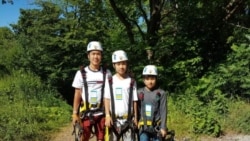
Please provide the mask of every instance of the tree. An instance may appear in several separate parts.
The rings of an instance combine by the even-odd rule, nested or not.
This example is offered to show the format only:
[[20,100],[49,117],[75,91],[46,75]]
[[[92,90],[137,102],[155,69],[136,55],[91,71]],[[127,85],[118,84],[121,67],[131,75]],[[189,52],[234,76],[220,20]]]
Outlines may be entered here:
[[6,3],[14,4],[13,0],[2,0],[2,4],[8,4]]
[[[68,81],[73,77],[73,73],[78,65],[88,60],[83,59],[86,55],[85,49],[88,41],[93,40],[98,40],[104,43],[105,55],[104,61],[110,62],[112,52],[117,49],[122,49],[128,52],[131,61],[130,63],[135,74],[140,74],[144,65],[153,64],[159,66],[160,74],[160,79],[164,82],[162,87],[173,91],[178,87],[185,87],[185,79],[201,78],[206,72],[214,67],[226,58],[226,54],[230,52],[231,43],[227,44],[227,39],[234,31],[235,24],[240,22],[242,26],[248,27],[248,15],[243,9],[247,9],[248,2],[235,1],[205,2],[198,0],[187,2],[182,0],[180,1],[153,0],[147,1],[118,1],[114,0],[94,1],[71,0],[65,1],[60,1],[54,0],[53,2],[39,1],[40,9],[26,10],[22,10],[20,19],[17,25],[13,25],[14,31],[19,37],[26,51],[25,58],[23,57],[26,68],[30,68],[43,78],[50,81],[50,84],[60,84],[58,80]],[[233,6],[226,11],[224,7],[232,3]],[[136,76],[140,81],[140,75]]]
[[[105,36],[104,28],[106,28],[106,24],[102,18],[95,18],[100,16],[98,15],[103,15],[104,18],[110,17],[102,14],[106,13],[100,9],[103,7],[96,2],[91,3],[80,0],[70,3],[70,2],[59,5],[49,2],[39,2],[40,9],[35,9],[21,10],[21,15],[17,24],[12,26],[14,31],[18,37],[25,50],[23,56],[19,59],[21,60],[20,67],[30,70],[42,78],[46,83],[59,89],[63,93],[68,96],[68,94],[71,87],[71,83],[76,70],[82,64],[87,64],[87,56],[86,49],[87,43],[91,40],[98,40],[103,41],[106,35]],[[95,8],[99,8],[99,12],[93,12]],[[65,91],[65,89],[69,90]]]
[[0,45],[0,53],[1,51],[0,60],[0,66],[3,74],[1,76],[5,75],[6,74],[10,74],[8,73],[15,69],[16,69],[16,64],[20,63],[17,61],[19,57],[19,53],[20,54],[22,49],[21,49],[20,45],[17,40],[15,35],[9,28],[5,27],[1,27],[0,30],[0,40],[1,38]]

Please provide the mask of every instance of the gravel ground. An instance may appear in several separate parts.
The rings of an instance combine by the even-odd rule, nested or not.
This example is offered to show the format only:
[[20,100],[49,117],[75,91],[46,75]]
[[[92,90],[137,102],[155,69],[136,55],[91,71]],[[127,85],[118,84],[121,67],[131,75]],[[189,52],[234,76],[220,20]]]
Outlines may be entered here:
[[208,139],[202,139],[202,141],[250,141],[250,135],[225,135],[227,136],[223,136],[219,138],[213,138],[212,140]]
[[[190,138],[176,139],[174,140],[177,141],[250,141],[250,135],[226,135],[219,138],[205,137],[195,140]],[[60,131],[52,135],[51,141],[75,141],[74,138],[73,134],[72,136],[73,127],[71,123],[61,129]],[[97,139],[93,138],[89,141],[97,141],[95,140]]]
[[222,136],[218,138],[208,137],[201,137],[198,139],[187,138],[179,139],[175,139],[175,141],[250,141],[250,135],[224,135],[226,136]]
[[[58,132],[53,135],[52,134],[51,141],[75,141],[75,137],[76,136],[72,135],[73,129],[73,127],[71,123],[69,124],[64,127]],[[93,136],[90,141],[96,141],[96,140]]]

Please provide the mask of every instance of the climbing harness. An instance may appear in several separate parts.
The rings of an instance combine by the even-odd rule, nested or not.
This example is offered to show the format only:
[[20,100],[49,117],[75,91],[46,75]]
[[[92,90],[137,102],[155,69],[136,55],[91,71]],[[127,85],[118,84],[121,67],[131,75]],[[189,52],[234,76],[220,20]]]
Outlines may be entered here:
[[73,126],[73,130],[72,135],[76,136],[75,137],[75,141],[81,141],[81,137],[83,133],[83,129],[80,124],[80,122],[76,122]]
[[103,101],[104,89],[105,85],[106,73],[107,70],[106,67],[102,67],[103,75],[103,82],[104,82],[102,86],[101,93],[101,99],[100,101],[101,103],[97,105],[95,104],[89,104],[88,99],[88,88],[86,78],[87,80],[86,73],[86,72],[83,66],[81,66],[80,69],[82,75],[84,86],[85,99],[84,104],[83,102],[80,108],[80,112],[83,112],[90,109],[91,111],[91,109],[102,108],[103,106]]
[[[160,127],[161,121],[160,119],[155,119],[155,115],[157,114],[157,110],[151,111],[148,113],[147,109],[146,111],[146,105],[147,107],[149,103],[146,103],[144,97],[144,93],[142,92],[140,92],[138,96],[138,97],[140,101],[140,107],[141,111],[139,112],[142,114],[138,124],[138,130],[139,128],[140,132],[144,132],[148,133],[152,135],[158,135],[158,137],[161,141],[161,135],[159,135],[160,131]],[[156,95],[153,101],[156,101],[157,105],[158,106],[153,108],[155,109],[159,109],[160,103],[161,94],[158,90],[156,93]],[[148,114],[150,115],[147,115]]]
[[[132,137],[130,138],[133,140],[135,140],[135,128],[134,124],[132,120],[132,114],[131,110],[133,93],[133,87],[135,79],[131,78],[129,94],[129,100],[128,111],[127,115],[121,116],[123,117],[116,116],[114,112],[115,112],[114,98],[112,84],[113,84],[112,79],[113,78],[109,78],[109,83],[111,99],[111,107],[112,111],[111,116],[114,123],[111,127],[111,129],[117,138],[117,140],[121,140],[119,139],[123,138],[123,134],[130,130],[131,130]],[[126,119],[126,121],[122,124],[118,123],[120,122],[116,120],[119,119]]]
[[[160,129],[161,121],[160,119],[155,119],[155,116],[151,119],[153,120],[147,118],[145,110],[145,106],[146,104],[144,100],[144,93],[142,92],[140,92],[138,96],[139,100],[140,100],[140,104],[142,112],[143,113],[141,119],[138,124],[138,127],[140,131],[155,135],[158,137],[159,141],[164,141],[164,138],[162,137]],[[174,141],[175,133],[175,131],[173,130],[167,131],[168,141]],[[157,101],[158,105],[159,106],[160,106],[160,101],[161,95],[160,91],[157,91],[156,94],[155,100]],[[154,111],[153,114],[154,115],[156,115],[156,111]],[[160,108],[158,107],[157,107],[158,110]]]
[[[83,80],[84,89],[85,97],[85,101],[80,103],[79,108],[79,116],[81,121],[84,120],[88,120],[90,121],[90,125],[92,126],[95,125],[96,121],[102,119],[100,118],[104,117],[104,112],[103,99],[105,83],[106,75],[106,71],[107,71],[106,67],[102,67],[103,77],[103,84],[101,90],[101,100],[99,104],[90,104],[88,101],[88,90],[86,72],[83,66],[81,66],[80,69]],[[79,129],[81,131],[81,135],[83,133],[83,129],[80,124],[81,130]],[[97,132],[93,131],[93,129],[91,126],[92,133],[93,134],[94,134]],[[74,131],[76,127],[78,127],[77,125],[74,129]],[[81,123],[77,123],[79,124]],[[96,118],[97,117],[99,118]]]

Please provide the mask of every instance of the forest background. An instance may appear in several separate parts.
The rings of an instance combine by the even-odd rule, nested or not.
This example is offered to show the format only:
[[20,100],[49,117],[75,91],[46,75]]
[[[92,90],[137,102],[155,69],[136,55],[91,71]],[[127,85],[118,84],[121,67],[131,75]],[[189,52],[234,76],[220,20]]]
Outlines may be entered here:
[[130,69],[134,74],[139,87],[143,86],[141,74],[144,66],[150,64],[158,65],[159,77],[161,88],[169,92],[168,97],[168,128],[175,130],[177,138],[190,137],[197,138],[204,135],[218,137],[228,133],[239,134],[250,134],[250,70],[250,8],[250,0],[227,0],[219,1],[213,0],[209,1],[197,0],[188,1],[184,0],[101,0],[90,1],[86,0],[36,0],[37,9],[21,9],[18,24],[10,24],[11,28],[5,27],[0,27],[0,132],[0,138],[7,141],[16,140],[24,141],[31,140],[50,140],[50,135],[65,124],[70,122],[72,101],[74,91],[71,86],[74,76],[80,65],[88,65],[86,50],[87,42],[94,40],[102,41],[104,49],[103,65],[107,65],[112,71],[111,56],[112,52],[118,49],[123,49],[128,53]]

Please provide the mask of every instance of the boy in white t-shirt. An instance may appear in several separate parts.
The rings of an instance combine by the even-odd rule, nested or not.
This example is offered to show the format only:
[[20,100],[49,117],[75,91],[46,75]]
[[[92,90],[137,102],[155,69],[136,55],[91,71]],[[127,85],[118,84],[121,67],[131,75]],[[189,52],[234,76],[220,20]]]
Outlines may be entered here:
[[[133,78],[131,78],[128,74],[128,58],[126,54],[123,50],[116,50],[112,55],[112,60],[113,66],[116,72],[110,81],[110,89],[111,93],[109,93],[108,88],[109,87],[105,87],[105,93],[104,97],[105,105],[105,110],[106,118],[105,125],[111,129],[110,139],[108,140],[117,140],[121,137],[125,140],[129,141],[134,140],[130,137],[132,137],[133,127],[132,129],[131,123],[137,126],[137,99],[138,101],[136,83]],[[124,126],[128,127],[129,128],[123,130]],[[119,133],[119,135],[116,134]],[[131,100],[130,102],[128,101]],[[128,106],[130,105],[131,107]],[[126,125],[129,124],[131,125]]]
[[[73,105],[73,109],[72,120],[74,126],[76,122],[79,122],[79,116],[83,117],[80,122],[83,129],[83,132],[81,137],[81,141],[89,141],[92,131],[92,126],[94,127],[96,136],[98,141],[103,141],[105,133],[104,127],[105,121],[104,110],[102,113],[101,109],[103,109],[104,104],[103,99],[104,87],[109,86],[105,82],[107,83],[108,77],[113,77],[110,71],[100,66],[102,58],[102,52],[103,50],[100,42],[92,41],[88,44],[87,49],[89,62],[89,65],[77,71],[72,85],[75,89]],[[81,104],[80,114],[79,112],[79,108]]]

